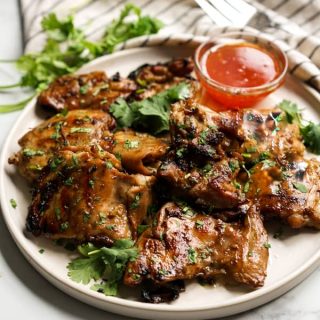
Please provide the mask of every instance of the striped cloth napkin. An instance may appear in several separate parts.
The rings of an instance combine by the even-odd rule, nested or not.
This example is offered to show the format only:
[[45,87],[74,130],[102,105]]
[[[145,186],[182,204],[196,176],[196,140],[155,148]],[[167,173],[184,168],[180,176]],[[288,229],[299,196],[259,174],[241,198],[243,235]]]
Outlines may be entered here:
[[[93,40],[100,38],[108,24],[119,15],[119,11],[126,3],[131,2],[142,8],[144,14],[148,14],[163,21],[165,26],[158,35],[140,37],[129,41],[119,46],[117,50],[139,46],[162,45],[166,44],[170,45],[198,41],[203,36],[211,36],[237,30],[265,33],[272,37],[286,52],[289,60],[289,72],[320,92],[320,0],[245,0],[250,4],[255,6],[257,10],[265,13],[273,21],[272,26],[260,31],[248,27],[238,28],[231,25],[217,26],[212,21],[193,0],[116,0],[20,0],[21,14],[24,33],[24,44],[26,53],[40,50],[46,37],[41,30],[41,23],[42,17],[50,12],[56,12],[60,18],[71,13],[75,15],[75,22],[77,26],[85,26],[85,32],[88,37]],[[236,1],[224,0],[215,1],[228,1],[235,4]]]

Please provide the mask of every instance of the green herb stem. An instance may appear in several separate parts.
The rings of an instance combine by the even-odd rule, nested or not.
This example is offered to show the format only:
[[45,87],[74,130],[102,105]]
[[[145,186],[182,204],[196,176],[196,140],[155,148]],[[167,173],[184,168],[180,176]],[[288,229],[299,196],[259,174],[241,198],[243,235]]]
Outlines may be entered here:
[[7,85],[0,86],[0,90],[4,90],[14,88],[20,87],[21,86],[21,82],[18,82],[18,83]]
[[28,102],[32,100],[32,98],[36,95],[32,95],[32,96],[26,99],[16,103],[12,104],[0,105],[0,113],[6,113],[23,109]]

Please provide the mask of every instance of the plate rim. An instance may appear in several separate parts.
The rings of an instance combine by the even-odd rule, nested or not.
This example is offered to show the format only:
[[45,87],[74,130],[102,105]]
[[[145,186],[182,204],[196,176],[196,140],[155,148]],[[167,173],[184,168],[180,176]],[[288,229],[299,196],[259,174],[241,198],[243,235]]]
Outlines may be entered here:
[[[57,287],[62,289],[56,282],[60,282],[64,286],[63,291],[85,302],[85,298],[79,298],[78,293],[101,302],[118,307],[132,308],[152,312],[172,313],[189,312],[213,311],[218,309],[222,309],[251,303],[252,305],[241,310],[248,310],[252,308],[265,303],[276,298],[296,285],[308,276],[314,270],[320,265],[320,249],[307,260],[296,270],[272,285],[255,291],[250,292],[235,298],[231,298],[226,302],[221,302],[217,305],[207,305],[199,307],[178,306],[167,304],[158,305],[148,304],[143,302],[130,300],[118,297],[108,297],[93,291],[84,285],[82,290],[76,286],[79,284],[64,279],[54,274],[50,274],[41,264],[40,258],[33,256],[31,250],[28,250],[28,245],[27,240],[19,229],[10,218],[11,215],[9,203],[5,193],[3,191],[0,195],[0,201],[3,217],[9,231],[16,244],[21,252],[38,272]],[[34,106],[36,100],[36,96],[27,105],[17,119],[6,138],[2,148],[0,160],[0,189],[5,190],[4,182],[6,173],[5,168],[7,160],[6,155],[9,144],[20,123]],[[98,58],[81,68],[78,72],[84,72],[85,69],[112,59],[133,53],[143,51],[147,51],[155,47],[150,47],[128,49]],[[320,102],[320,94],[310,87],[298,80],[296,80],[307,92]],[[263,297],[267,297],[263,302],[259,302]],[[231,313],[232,314],[240,312],[239,310]],[[71,294],[70,289],[76,292]]]

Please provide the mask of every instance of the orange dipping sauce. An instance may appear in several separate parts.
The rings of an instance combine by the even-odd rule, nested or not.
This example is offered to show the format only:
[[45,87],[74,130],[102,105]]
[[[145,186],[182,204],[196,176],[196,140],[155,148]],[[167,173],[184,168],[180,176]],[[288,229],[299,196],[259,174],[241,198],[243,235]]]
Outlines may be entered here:
[[248,43],[243,43],[239,44],[235,44],[225,45],[218,47],[214,50],[208,52],[208,54],[203,57],[203,63],[205,63],[205,70],[210,78],[222,84],[234,87],[254,87],[263,85],[277,78],[281,70],[279,63],[272,54],[257,45]]
[[212,108],[217,110],[226,109],[233,109],[251,107],[283,84],[285,75],[287,68],[287,59],[285,55],[279,47],[267,40],[259,39],[259,44],[256,43],[256,36],[246,35],[251,41],[237,38],[238,34],[229,34],[226,41],[216,40],[212,40],[203,44],[196,50],[195,59],[196,73],[201,84],[204,89],[201,102]]

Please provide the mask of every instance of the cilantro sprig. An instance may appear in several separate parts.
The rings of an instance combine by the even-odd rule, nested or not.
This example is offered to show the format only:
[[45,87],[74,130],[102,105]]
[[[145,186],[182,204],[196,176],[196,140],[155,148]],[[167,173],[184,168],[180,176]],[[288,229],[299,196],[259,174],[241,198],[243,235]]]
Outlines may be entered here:
[[91,289],[108,295],[115,296],[117,293],[118,285],[121,280],[126,267],[127,262],[135,259],[138,254],[138,250],[134,246],[133,241],[126,239],[117,240],[111,248],[104,247],[100,248],[95,247],[93,244],[89,243],[79,246],[78,245],[78,250],[82,257],[76,259],[70,262],[67,267],[68,269],[68,276],[74,281],[78,283],[89,284],[93,279],[95,282],[91,287]]
[[136,101],[129,103],[119,97],[110,107],[110,111],[116,119],[119,126],[122,127],[130,127],[143,130],[153,134],[159,134],[169,130],[169,113],[171,104],[189,97],[190,95],[190,89],[188,83],[183,82],[151,97],[140,101]]
[[320,155],[320,124],[316,124],[310,121],[304,120],[298,107],[297,104],[287,100],[284,100],[277,105],[285,114],[287,122],[291,124],[294,123],[298,125],[305,145],[310,151],[316,154]]
[[[0,90],[4,90],[19,87],[29,87],[33,89],[37,92],[44,90],[53,80],[62,75],[74,72],[86,63],[100,56],[113,52],[117,44],[135,37],[157,33],[162,28],[163,23],[157,19],[149,16],[142,16],[140,8],[134,5],[129,3],[122,10],[118,19],[115,19],[107,28],[102,38],[96,42],[89,41],[85,35],[84,30],[75,26],[72,14],[64,19],[59,20],[55,13],[51,13],[43,18],[41,23],[42,29],[46,34],[47,39],[42,51],[23,55],[17,60],[16,65],[17,69],[22,72],[22,77],[18,83],[1,86]],[[25,106],[27,100],[16,103],[0,106],[0,113],[8,112],[21,109]]]

